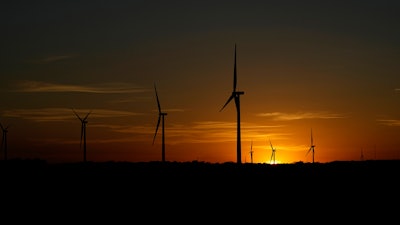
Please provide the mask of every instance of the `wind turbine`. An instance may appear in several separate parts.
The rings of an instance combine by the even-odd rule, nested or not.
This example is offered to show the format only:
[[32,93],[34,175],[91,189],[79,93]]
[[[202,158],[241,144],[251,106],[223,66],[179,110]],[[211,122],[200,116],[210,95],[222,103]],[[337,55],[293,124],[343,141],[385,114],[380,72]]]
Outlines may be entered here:
[[274,165],[275,163],[275,152],[276,150],[273,146],[271,142],[272,141],[269,141],[270,143],[271,148],[272,152],[270,160],[270,165],[272,161]]
[[308,153],[312,151],[312,163],[314,163],[314,152],[315,144],[314,146],[313,141],[312,128],[311,131],[311,144],[309,149],[306,155],[310,154]]
[[242,95],[245,93],[242,91],[238,91],[236,90],[237,80],[236,51],[236,45],[235,43],[234,54],[234,70],[233,85],[233,89],[232,93],[225,104],[223,106],[220,110],[220,112],[224,109],[227,104],[233,99],[235,100],[236,109],[237,113],[237,163],[241,165],[241,138],[240,119],[240,95]]
[[254,150],[253,152],[252,147],[253,141],[251,141],[251,145],[250,152],[249,151],[251,159],[251,163],[253,163],[253,156]]
[[86,126],[88,122],[87,119],[91,111],[89,113],[88,112],[84,118],[82,118],[77,114],[75,110],[72,109],[74,113],[81,122],[81,133],[80,146],[81,149],[82,145],[82,139],[83,141],[83,161],[86,162]]
[[2,140],[1,147],[3,151],[4,149],[4,160],[7,160],[7,139],[8,125],[7,127],[3,127],[3,126],[1,123],[0,126],[2,130]]
[[165,162],[165,140],[164,117],[168,114],[166,113],[161,111],[161,108],[157,92],[156,85],[154,82],[154,86],[156,97],[158,109],[158,120],[154,136],[153,141],[153,146],[157,133],[161,121],[162,119],[162,162]]

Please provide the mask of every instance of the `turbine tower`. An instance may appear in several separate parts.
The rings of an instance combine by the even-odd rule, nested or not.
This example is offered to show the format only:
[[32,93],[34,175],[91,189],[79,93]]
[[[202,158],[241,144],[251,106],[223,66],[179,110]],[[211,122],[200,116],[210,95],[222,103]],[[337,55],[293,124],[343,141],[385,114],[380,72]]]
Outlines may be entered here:
[[0,126],[2,130],[2,140],[1,147],[3,151],[4,149],[4,160],[7,160],[7,141],[8,125],[7,127],[3,127],[3,126],[1,123]]
[[153,146],[157,133],[161,121],[162,119],[162,162],[165,162],[165,140],[164,117],[168,114],[166,113],[161,111],[161,108],[157,92],[156,85],[154,82],[154,86],[156,97],[158,109],[158,120],[154,136],[153,141]]
[[75,110],[72,109],[74,113],[81,122],[81,133],[80,144],[80,148],[82,148],[82,139],[83,141],[83,160],[84,162],[88,161],[86,159],[86,126],[88,122],[87,119],[91,111],[89,113],[88,112],[84,118],[82,118],[77,114]]
[[270,164],[273,163],[271,164],[275,164],[276,160],[275,162],[275,152],[276,150],[273,146],[271,142],[272,141],[269,141],[270,143],[271,148],[272,152],[270,160]]
[[314,163],[314,152],[315,144],[314,146],[313,141],[312,128],[311,130],[311,144],[309,149],[306,155],[308,155],[311,151],[312,153],[312,163]]
[[240,119],[240,95],[242,95],[245,93],[242,91],[238,91],[236,90],[237,80],[237,75],[236,56],[236,45],[235,43],[234,54],[234,70],[233,85],[233,89],[232,93],[225,104],[223,106],[220,111],[221,112],[229,102],[233,99],[235,100],[236,109],[237,113],[237,163],[241,165],[241,138]]
[[250,152],[249,151],[251,159],[251,163],[253,163],[253,156],[254,150],[253,152],[252,147],[253,141],[251,141],[251,145]]

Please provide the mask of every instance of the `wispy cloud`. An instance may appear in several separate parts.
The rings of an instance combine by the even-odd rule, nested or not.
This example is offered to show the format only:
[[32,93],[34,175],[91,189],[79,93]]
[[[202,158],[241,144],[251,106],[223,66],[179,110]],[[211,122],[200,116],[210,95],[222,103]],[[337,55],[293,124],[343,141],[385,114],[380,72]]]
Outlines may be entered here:
[[136,96],[137,97],[127,98],[120,99],[108,101],[110,103],[118,104],[123,103],[140,102],[149,102],[147,101],[152,100],[155,98],[147,96],[146,97],[142,97]]
[[[236,122],[210,121],[201,121],[187,124],[179,124],[175,123],[169,124],[164,128],[167,134],[166,144],[171,145],[189,143],[199,144],[216,143],[236,142]],[[121,135],[111,135],[101,138],[92,137],[88,142],[105,143],[142,142],[151,144],[155,134],[156,124],[131,125],[127,124],[99,123],[91,123],[90,128],[94,129],[98,128],[106,130],[109,132],[117,132]],[[242,123],[242,143],[253,141],[257,142],[262,140],[264,142],[270,138],[277,140],[281,140],[289,138],[292,134],[279,132],[273,130],[282,126],[266,126],[249,123]],[[37,110],[16,110],[7,112],[25,119],[48,122],[49,121],[70,121],[77,118],[72,114],[71,109],[58,109]],[[122,111],[102,110],[96,109],[97,113],[92,116],[95,117],[128,116],[132,113]],[[78,143],[79,140],[73,140],[61,138],[52,139],[44,140],[35,140],[41,143],[58,143],[71,144]],[[156,145],[161,143],[161,127],[159,127],[155,142]],[[80,109],[77,113],[83,115],[90,110]]]
[[[175,123],[166,125],[165,129],[168,137],[168,144],[191,143],[211,143],[234,142],[236,141],[236,122],[208,121],[203,121],[201,122],[195,122],[187,124],[179,124]],[[156,123],[152,124],[134,125],[103,124],[97,123],[90,126],[95,127],[107,128],[107,130],[124,134],[128,134],[131,138],[125,140],[127,141],[141,141],[151,143],[155,133]],[[250,139],[257,140],[267,140],[268,137],[280,140],[285,139],[292,134],[272,131],[273,129],[281,126],[260,126],[250,123],[242,123],[242,135],[243,133],[242,141],[250,141]],[[159,127],[157,137],[161,137],[161,127]],[[157,139],[157,143],[161,140]],[[117,139],[120,141],[123,139]]]
[[341,114],[325,112],[306,112],[288,113],[276,112],[273,112],[269,113],[261,113],[257,114],[257,116],[266,117],[270,117],[274,120],[279,121],[299,120],[306,119],[332,119],[345,118],[345,116]]
[[137,113],[126,111],[113,110],[101,109],[89,109],[76,111],[78,110],[74,109],[77,113],[79,112],[86,113],[90,111],[91,111],[93,116],[97,118],[112,118],[119,117],[132,116],[136,116],[145,115],[142,113]]
[[[237,122],[211,121],[202,121],[185,125],[177,124],[173,124],[167,127],[168,135],[173,143],[204,143],[227,142],[236,141],[236,134]],[[273,136],[277,138],[281,138],[289,134],[277,133],[271,130],[275,128],[282,126],[264,126],[256,124],[250,123],[242,123],[242,141],[246,141],[246,137],[250,137],[256,139],[265,139],[269,136]]]
[[[18,118],[40,122],[59,122],[71,120],[76,118],[73,113],[72,109],[64,108],[43,108],[39,109],[22,109],[6,110],[1,113],[1,117],[13,117]],[[74,109],[77,114],[85,115],[91,111],[91,117],[98,118],[123,117],[126,116],[138,116],[143,114],[126,111],[109,110],[101,109]]]
[[[174,112],[184,112],[188,110],[176,108],[171,108],[169,109],[161,109],[162,112],[171,112],[169,113]],[[151,111],[154,111],[152,112],[158,113],[158,109],[155,109]]]
[[76,57],[75,55],[52,55],[54,56],[49,56],[44,58],[32,60],[29,60],[29,62],[39,64],[43,64],[52,63],[54,62],[61,61]]
[[378,122],[379,123],[386,126],[400,126],[400,120],[390,119],[379,119],[377,120]]
[[[194,128],[192,129],[201,129],[205,130],[212,129],[236,129],[238,123],[234,122],[212,121],[204,121],[202,122],[195,122],[192,127]],[[259,125],[249,123],[245,123],[241,122],[242,126],[245,127],[244,129],[256,130],[274,128],[279,127],[283,127],[280,125],[273,126]]]
[[102,94],[113,93],[117,94],[120,93],[131,93],[146,92],[151,90],[139,87],[135,87],[135,85],[126,83],[118,82],[87,85],[62,84],[36,81],[24,80],[16,83],[16,87],[15,91],[20,92],[73,92],[94,93],[98,93]]

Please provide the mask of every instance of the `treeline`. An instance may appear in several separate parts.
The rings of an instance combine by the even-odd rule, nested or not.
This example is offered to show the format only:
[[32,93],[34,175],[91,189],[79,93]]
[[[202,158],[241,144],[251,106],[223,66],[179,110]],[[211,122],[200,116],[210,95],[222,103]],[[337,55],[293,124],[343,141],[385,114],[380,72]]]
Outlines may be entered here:
[[3,176],[39,176],[67,176],[84,176],[111,177],[132,176],[140,178],[152,177],[199,178],[215,177],[226,178],[232,178],[239,177],[243,178],[260,177],[274,177],[278,176],[287,177],[301,177],[303,178],[312,177],[316,178],[349,176],[353,177],[362,176],[368,177],[398,175],[400,168],[400,160],[377,160],[355,161],[335,161],[327,163],[309,163],[299,162],[288,164],[282,164],[246,163],[238,164],[233,162],[219,163],[212,163],[195,161],[189,162],[162,162],[158,161],[150,162],[90,162],[62,163],[47,163],[46,161],[38,159],[13,159],[15,160],[0,161],[0,174]]

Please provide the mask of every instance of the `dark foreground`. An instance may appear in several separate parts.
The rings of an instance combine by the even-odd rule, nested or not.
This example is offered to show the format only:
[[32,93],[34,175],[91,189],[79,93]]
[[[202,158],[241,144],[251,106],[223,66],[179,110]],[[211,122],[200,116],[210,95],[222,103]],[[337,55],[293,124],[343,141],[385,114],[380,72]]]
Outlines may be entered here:
[[14,160],[0,161],[0,175],[8,177],[19,176],[27,178],[40,177],[58,178],[75,177],[116,177],[121,178],[138,177],[143,178],[156,177],[173,178],[228,177],[233,178],[244,177],[261,178],[279,176],[305,177],[326,176],[334,177],[339,176],[344,176],[351,177],[356,176],[379,177],[384,175],[395,176],[399,175],[400,164],[400,160],[377,160],[355,161],[335,161],[327,163],[305,163],[301,162],[288,164],[275,164],[277,165],[254,163],[245,163],[239,164],[231,162],[223,163],[211,163],[194,161],[190,162],[162,162],[158,161],[150,162],[90,162],[64,163],[47,163],[46,161],[37,159],[31,160],[12,159]]
[[[347,162],[281,164],[277,165],[261,164],[243,164],[229,163],[217,164],[198,162],[147,162],[141,163],[119,162],[99,162],[52,164],[39,160],[9,160],[0,162],[0,177],[1,205],[6,206],[3,216],[9,213],[22,212],[27,213],[32,212],[36,215],[50,214],[65,221],[70,217],[74,221],[83,217],[100,223],[105,218],[112,217],[113,223],[131,221],[144,220],[148,223],[168,222],[189,224],[194,223],[208,223],[216,220],[222,223],[242,221],[246,223],[280,214],[280,222],[312,222],[314,217],[323,217],[322,223],[343,221],[366,222],[376,219],[380,222],[390,221],[397,218],[400,192],[400,161],[395,160]],[[43,218],[32,217],[33,219],[42,222]]]
[[14,160],[0,161],[0,175],[10,178],[14,177],[29,178],[47,178],[52,179],[75,178],[123,178],[131,179],[134,178],[146,179],[159,178],[166,179],[170,178],[175,179],[193,179],[197,178],[204,179],[224,178],[233,179],[257,179],[285,177],[288,178],[327,178],[367,178],[376,179],[381,177],[394,178],[400,176],[400,160],[378,160],[356,161],[337,161],[326,163],[305,163],[301,162],[289,164],[280,164],[274,165],[266,164],[246,163],[238,164],[231,162],[224,163],[190,162],[140,162],[136,163],[130,162],[98,162],[54,163],[52,164],[42,160],[22,160],[16,159]]
[[281,164],[275,165],[242,163],[244,164],[228,163],[184,162],[143,162],[139,163],[125,162],[90,162],[50,164],[41,160],[9,160],[0,162],[0,176],[5,180],[16,182],[31,182],[42,183],[52,182],[57,183],[86,185],[111,182],[116,184],[121,183],[137,187],[155,184],[166,186],[171,185],[194,184],[207,186],[224,185],[246,186],[256,188],[256,185],[266,185],[270,187],[279,187],[284,188],[289,187],[331,184],[348,186],[353,185],[364,185],[397,183],[400,177],[400,160],[343,161],[338,161],[327,163],[305,163]]

